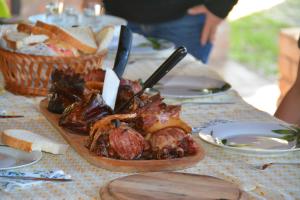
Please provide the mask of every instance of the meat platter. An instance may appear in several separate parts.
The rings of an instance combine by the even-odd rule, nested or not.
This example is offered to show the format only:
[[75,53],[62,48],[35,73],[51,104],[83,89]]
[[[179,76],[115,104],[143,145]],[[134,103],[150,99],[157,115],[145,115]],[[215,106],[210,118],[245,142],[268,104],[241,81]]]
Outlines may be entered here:
[[113,171],[124,172],[139,172],[162,171],[166,171],[177,170],[186,168],[190,167],[194,165],[204,158],[204,152],[203,148],[199,145],[197,145],[197,150],[196,154],[189,156],[180,158],[161,160],[127,160],[113,159],[100,156],[91,153],[84,145],[84,141],[88,139],[88,136],[81,135],[77,134],[73,134],[59,126],[58,123],[60,115],[52,113],[47,110],[48,101],[49,100],[45,99],[40,102],[40,111],[47,119],[59,132],[64,138],[79,155],[86,160],[92,164],[98,167]]
[[[120,80],[120,84],[116,93],[116,100],[113,107],[105,101],[102,95],[104,82],[104,77],[110,76],[111,71],[108,73],[102,69],[86,70],[82,72],[77,72],[70,68],[66,69],[55,69],[51,76],[51,85],[47,98],[40,103],[41,111],[46,117],[59,131],[72,147],[84,158],[93,164],[106,169],[117,171],[135,172],[140,171],[156,171],[181,169],[189,167],[201,160],[204,156],[204,152],[202,148],[190,134],[191,128],[185,121],[180,118],[181,105],[169,105],[164,102],[164,98],[159,94],[149,94],[144,92],[146,88],[151,88],[155,84],[180,60],[188,53],[184,47],[180,47],[144,82],[137,80],[130,80],[122,78],[122,73],[116,74]],[[118,67],[114,67],[113,71],[118,72]]]

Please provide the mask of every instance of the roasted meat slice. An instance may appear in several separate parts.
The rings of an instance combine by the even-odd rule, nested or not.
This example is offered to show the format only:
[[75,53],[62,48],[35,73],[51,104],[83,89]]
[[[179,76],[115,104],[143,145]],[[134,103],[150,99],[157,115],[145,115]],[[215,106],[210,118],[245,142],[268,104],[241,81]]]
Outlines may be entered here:
[[105,116],[112,114],[112,111],[110,107],[106,105],[100,94],[95,93],[92,93],[86,97],[83,101],[74,103],[67,108],[65,110],[59,121],[59,125],[63,127],[76,133],[87,134],[89,134],[90,126],[91,124]]
[[103,69],[91,69],[93,70],[89,70],[85,73],[84,78],[85,82],[92,81],[104,82],[105,72]]
[[133,80],[125,79],[121,79],[120,85],[123,86],[127,85],[128,86],[131,88],[134,94],[140,92],[138,91],[142,90],[142,85],[140,80]]
[[84,90],[84,82],[83,77],[79,74],[75,73],[72,69],[63,70],[59,70],[58,69],[54,70],[51,76],[51,83],[52,81],[51,87],[49,91],[48,100],[49,102],[48,107],[48,111],[60,114],[63,113],[64,109],[73,103],[81,100],[83,96]]
[[91,130],[89,139],[87,147],[88,147],[90,151],[94,152],[98,155],[114,158],[122,159],[126,160],[137,159],[141,156],[143,152],[146,147],[146,143],[142,135],[135,130],[128,126],[128,124],[123,122],[118,126],[116,128],[116,120],[123,121],[129,121],[135,118],[137,116],[134,114],[123,114],[119,115],[112,115],[106,117],[94,124]]
[[136,118],[136,114],[116,114],[112,115],[109,115],[98,121],[93,125],[89,135],[89,142],[90,140],[89,148],[92,152],[95,147],[97,141],[100,136],[105,133],[109,130],[115,127],[118,122],[123,121],[129,121]]
[[[126,102],[134,95],[134,91],[132,89],[129,85],[120,85],[119,88],[117,97],[116,102],[116,106],[114,107],[118,108],[124,104]],[[128,108],[122,110],[120,113],[129,113],[137,109],[142,101],[140,97],[134,97],[134,98],[131,102],[131,103],[128,107]]]
[[[105,71],[102,69],[91,69],[93,70],[88,70],[84,75],[85,87],[90,90],[95,90],[102,91],[105,77]],[[120,86],[127,86],[135,93],[136,93],[142,89],[141,82],[138,80],[133,81],[131,80],[125,79],[121,79]]]
[[191,136],[185,133],[185,131],[179,128],[166,128],[158,131],[150,135],[149,141],[151,145],[152,153],[153,158],[158,159],[167,159],[183,157],[183,156],[192,155],[196,153],[197,149],[196,143],[194,141]]
[[98,155],[107,157],[111,158],[127,160],[138,159],[140,158],[143,152],[146,147],[146,143],[144,139],[138,132],[124,124],[119,127],[110,129],[100,135],[95,144],[97,145],[93,148],[92,152],[94,152]]
[[141,156],[145,147],[145,141],[142,135],[133,129],[127,126],[123,125],[118,128],[115,128],[110,131],[109,132],[109,143],[112,149],[116,152],[117,156],[121,158],[122,159],[128,160],[137,159]]
[[88,70],[86,74],[84,76],[85,83],[85,87],[89,90],[95,90],[102,91],[103,87],[103,84],[105,76],[105,71],[101,69],[95,69],[91,70]]
[[[135,81],[124,79],[122,79],[119,87],[118,94],[116,102],[116,108],[117,108],[121,106],[126,102],[135,94],[141,90],[142,90],[141,82],[139,81]],[[132,101],[129,107],[121,111],[121,113],[129,113],[133,112],[138,108],[144,105],[144,103],[143,102],[149,97],[145,95],[140,95],[142,96],[136,96]]]
[[185,131],[185,133],[189,133],[191,130],[190,126],[188,126],[185,122],[180,119],[179,115],[181,108],[180,106],[176,105],[167,105],[161,101],[164,100],[161,98],[159,94],[152,96],[143,107],[138,108],[136,111],[138,115],[138,120],[137,118],[136,125],[137,129],[147,133],[152,133],[158,131],[158,130],[170,127],[178,127]]

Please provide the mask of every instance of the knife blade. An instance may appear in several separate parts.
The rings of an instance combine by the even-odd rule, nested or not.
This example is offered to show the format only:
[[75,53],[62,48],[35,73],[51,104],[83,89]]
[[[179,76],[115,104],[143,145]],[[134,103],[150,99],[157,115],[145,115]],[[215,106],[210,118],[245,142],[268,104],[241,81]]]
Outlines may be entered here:
[[125,26],[122,25],[121,28],[120,32],[118,48],[114,64],[113,69],[107,68],[106,70],[104,82],[102,95],[104,100],[106,103],[108,105],[114,110],[116,98],[117,98],[118,89],[120,84],[120,81],[125,70],[126,65],[128,61],[130,51],[132,42],[132,34],[129,28]]
[[129,55],[131,50],[132,42],[132,33],[130,29],[126,26],[122,25],[121,27],[119,39],[118,48],[114,64],[113,69],[119,78],[120,80],[125,70],[126,65],[128,61]]
[[128,107],[133,99],[137,96],[141,95],[147,88],[151,88],[162,78],[180,61],[187,55],[187,49],[183,46],[181,46],[173,52],[161,66],[147,79],[143,85],[142,89],[137,93],[131,97],[128,101],[124,103],[115,110],[115,113],[117,113]]
[[20,176],[8,176],[0,175],[0,178],[14,179],[19,180],[29,180],[44,181],[49,181],[64,182],[68,182],[73,181],[72,179],[56,178],[44,178],[36,177]]
[[114,109],[120,83],[120,80],[116,73],[112,70],[113,69],[108,68],[106,70],[104,82],[102,94],[102,96],[106,104],[111,107],[112,111]]

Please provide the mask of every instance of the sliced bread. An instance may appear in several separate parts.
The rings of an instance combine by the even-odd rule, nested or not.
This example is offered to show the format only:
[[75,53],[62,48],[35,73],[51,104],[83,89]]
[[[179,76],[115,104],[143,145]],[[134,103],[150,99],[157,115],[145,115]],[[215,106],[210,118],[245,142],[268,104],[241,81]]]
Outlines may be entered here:
[[24,23],[20,23],[19,25],[18,23],[17,29],[19,32],[23,32],[28,34],[39,35],[46,35],[50,38],[53,39],[55,38],[55,34],[48,30],[44,28],[35,26],[28,24]]
[[17,29],[19,32],[28,33],[26,34],[31,34],[33,27],[33,25],[22,23],[21,23],[17,25]]
[[95,53],[97,50],[97,45],[94,36],[93,31],[88,27],[80,27],[64,28],[49,24],[39,21],[37,21],[36,25],[37,27],[41,27],[55,34],[60,39],[68,43],[82,52],[87,54],[91,53]]
[[10,32],[4,35],[4,39],[6,42],[8,47],[15,50],[23,48],[25,46],[26,46],[37,43],[41,43],[47,40],[49,37],[45,35],[31,35],[26,33],[18,32]]
[[3,38],[6,42],[7,47],[15,50],[18,49],[22,48],[24,45],[23,39],[29,36],[30,35],[26,33],[16,32],[10,32],[6,33],[3,37]]
[[48,152],[54,154],[61,154],[65,153],[68,147],[68,145],[62,144],[60,144],[44,136],[34,133],[30,131],[19,129],[8,129],[3,131],[2,136],[2,143],[14,148],[29,152],[34,151],[43,151]]
[[44,43],[59,56],[67,57],[68,56],[78,56],[80,55],[76,48],[75,48],[67,43],[63,41],[52,39],[54,40],[50,40]]
[[25,45],[29,45],[33,44],[40,43],[44,42],[49,39],[49,37],[45,35],[31,35],[29,36],[24,38],[23,41]]
[[112,40],[113,39],[114,31],[114,26],[107,26],[103,28],[99,31],[100,32],[95,33],[96,43],[97,41],[98,47],[97,52],[99,52],[103,50],[108,48],[108,46]]
[[15,51],[24,54],[34,55],[49,56],[59,56],[61,55],[57,53],[44,43],[37,43],[39,44],[29,45],[31,46],[26,46],[23,48],[17,50]]

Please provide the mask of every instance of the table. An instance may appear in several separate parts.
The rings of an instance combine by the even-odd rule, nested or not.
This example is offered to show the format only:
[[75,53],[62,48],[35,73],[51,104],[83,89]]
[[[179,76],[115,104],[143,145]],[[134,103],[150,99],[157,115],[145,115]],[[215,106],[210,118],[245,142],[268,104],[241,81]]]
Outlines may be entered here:
[[[251,164],[260,163],[266,163],[276,161],[296,161],[300,162],[300,151],[276,156],[247,155],[235,153],[213,146],[201,141],[201,145],[205,148],[206,154],[205,158],[192,168],[181,170],[184,172],[209,175],[217,177],[239,184],[245,188],[256,186],[256,189],[250,193],[254,199],[300,199],[300,173],[299,166],[273,166],[264,171],[251,168]],[[46,170],[60,169],[71,175],[74,181],[67,183],[46,183],[36,186],[31,189],[19,190],[9,193],[0,191],[0,195],[1,199],[99,199],[99,188],[109,181],[128,174],[108,171],[100,168],[95,167],[87,162],[82,158],[70,147],[65,155],[52,155],[47,153],[43,153],[43,159],[36,164],[18,170],[23,171]],[[229,120],[234,121],[255,121],[276,122],[280,121],[270,115],[258,110],[244,102],[237,92],[231,90],[221,94],[199,98],[193,101],[222,100],[232,100],[237,103],[229,105],[212,105],[184,104],[182,111],[182,118],[188,122],[191,126],[202,126],[214,120],[219,121]],[[29,98],[14,95],[8,92],[6,92],[0,96],[0,108],[5,108],[10,114],[20,114],[25,115],[25,118],[19,119],[0,119],[0,129],[17,128],[27,129],[65,143],[64,139],[60,135],[39,112],[38,105],[41,98]],[[164,60],[164,58],[141,58],[135,57],[130,60],[124,76],[132,79],[148,77]],[[193,73],[191,74],[204,73],[217,77],[216,73],[207,68],[190,56],[187,56],[171,73],[178,74]],[[113,62],[111,58],[106,60],[105,66],[112,66]],[[175,100],[165,99],[169,102],[174,103],[179,102]]]

